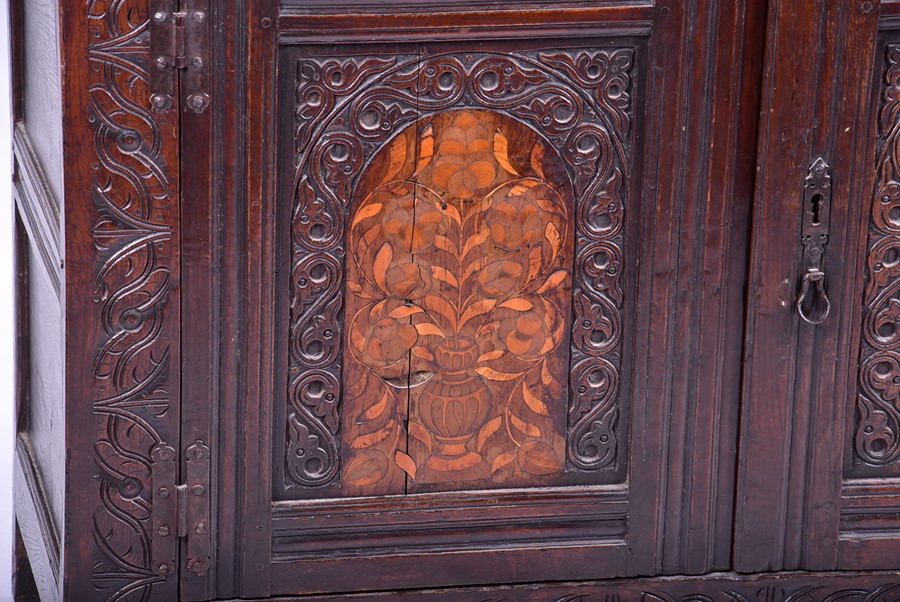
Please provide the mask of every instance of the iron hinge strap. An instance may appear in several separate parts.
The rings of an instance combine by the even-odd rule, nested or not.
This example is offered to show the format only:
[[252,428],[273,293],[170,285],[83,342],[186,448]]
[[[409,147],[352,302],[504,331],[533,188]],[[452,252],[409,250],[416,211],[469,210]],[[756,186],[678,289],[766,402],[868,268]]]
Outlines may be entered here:
[[183,0],[183,10],[176,10],[176,0],[152,0],[150,21],[150,64],[148,68],[150,84],[150,106],[157,111],[166,111],[173,107],[180,74],[187,106],[198,113],[204,112],[209,103],[208,85],[209,79],[209,41],[208,0]]
[[180,538],[186,538],[187,568],[197,576],[204,576],[209,568],[211,547],[209,523],[210,511],[210,450],[201,439],[185,449],[185,478],[183,483],[177,484],[177,454],[172,447],[162,442],[156,445],[151,452],[152,508],[152,549],[154,570],[161,575],[167,575],[175,572]]

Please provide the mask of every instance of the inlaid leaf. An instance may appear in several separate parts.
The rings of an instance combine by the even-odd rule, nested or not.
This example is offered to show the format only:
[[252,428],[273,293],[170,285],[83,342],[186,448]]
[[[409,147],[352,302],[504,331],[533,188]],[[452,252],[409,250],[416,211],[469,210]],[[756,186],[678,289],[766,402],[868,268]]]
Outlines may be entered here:
[[520,464],[527,473],[534,475],[546,475],[554,473],[562,469],[561,463],[557,459],[549,446],[541,442],[527,442],[521,449],[519,453]]
[[431,435],[424,426],[417,422],[410,420],[407,427],[410,436],[424,445],[426,449],[426,452],[430,454],[432,449],[432,439]]
[[362,416],[363,421],[369,422],[381,416],[387,408],[390,397],[386,389],[378,402],[367,409]]
[[528,387],[526,383],[522,383],[523,398],[529,409],[537,414],[545,416],[549,416],[549,411],[547,405],[533,394]]
[[545,238],[550,243],[553,257],[555,258],[558,253],[561,243],[561,239],[559,231],[555,225],[551,222],[548,222],[545,231]]
[[532,188],[533,188],[541,182],[531,179],[523,179],[510,189],[509,196],[520,196],[525,193]]
[[460,252],[459,249],[450,239],[443,235],[437,234],[434,239],[435,246],[447,252],[452,254],[454,257],[459,256]]
[[497,130],[494,137],[493,148],[495,157],[503,168],[510,173],[517,176],[520,175],[513,167],[510,162],[509,155],[509,145],[508,140],[504,134],[498,129]]
[[361,221],[377,215],[383,207],[383,203],[372,203],[361,208],[356,214],[351,225],[351,228],[356,226]]
[[364,450],[354,455],[344,470],[343,479],[347,484],[360,487],[365,487],[373,484],[381,480],[387,475],[388,467],[388,460],[387,456],[378,450]]
[[374,262],[374,276],[377,284],[384,290],[386,290],[386,276],[387,270],[393,257],[393,251],[389,243],[385,242],[380,248],[375,257]]
[[490,438],[493,434],[497,432],[502,425],[502,417],[498,416],[487,422],[478,432],[476,449],[480,452],[483,448],[488,438]]
[[548,199],[541,196],[537,198],[536,202],[539,207],[543,210],[549,213],[554,214],[560,214],[562,208],[557,204]]
[[434,154],[434,130],[433,125],[429,124],[424,130],[421,137],[419,147],[419,154],[417,167],[414,175],[418,175],[431,161]]
[[471,276],[479,272],[490,263],[496,261],[496,258],[489,256],[483,256],[469,263],[463,271],[462,280],[464,283]]
[[513,462],[516,458],[517,454],[517,450],[512,450],[503,453],[497,456],[492,463],[490,472],[495,473],[505,466]]
[[513,380],[520,377],[526,372],[508,373],[500,372],[486,366],[482,366],[475,369],[475,371],[487,380],[496,381],[506,381]]
[[441,203],[435,202],[436,208],[452,220],[458,224],[461,224],[462,222],[461,216],[458,209],[454,205],[447,203]]
[[433,265],[431,268],[433,278],[444,282],[455,288],[459,288],[459,282],[454,274],[442,266]]
[[392,420],[384,427],[374,432],[358,436],[350,442],[351,449],[359,449],[371,447],[384,440],[391,434],[395,425],[394,421]]
[[402,305],[397,307],[388,314],[391,318],[400,319],[405,318],[418,313],[424,313],[424,310],[420,307],[411,304],[409,305]]
[[428,349],[419,345],[415,345],[411,350],[412,355],[423,359],[427,361],[433,361],[434,357],[433,353]]
[[489,312],[496,306],[496,299],[482,299],[471,304],[465,309],[460,320],[460,325],[464,324],[471,319]]
[[462,257],[465,258],[472,249],[482,244],[488,239],[490,232],[488,229],[484,229],[475,233],[468,237],[464,245],[462,253]]
[[354,347],[360,352],[364,352],[366,347],[366,340],[360,331],[358,326],[355,320],[351,325],[349,334],[350,336],[350,340]]
[[398,467],[411,477],[414,480],[416,476],[417,467],[412,457],[402,451],[398,450],[395,453],[395,461]]
[[537,294],[542,294],[556,287],[565,280],[567,273],[565,270],[558,270],[549,276],[542,286],[537,290]]
[[446,321],[446,325],[451,325],[452,329],[456,327],[456,321],[457,317],[455,307],[450,301],[443,296],[437,293],[429,293],[423,298],[422,302],[428,311],[435,317],[441,317]]
[[531,166],[542,178],[546,179],[543,169],[543,164],[545,152],[543,145],[538,143],[533,147],[530,159]]
[[536,246],[529,252],[529,263],[528,282],[532,281],[537,276],[541,269],[542,265],[542,255],[540,246]]
[[541,431],[537,426],[521,419],[511,412],[507,412],[511,425],[524,434],[529,437],[540,438],[541,436]]
[[541,365],[541,382],[547,387],[558,387],[559,383],[554,377],[547,366],[547,362],[543,361]]
[[400,171],[406,162],[407,154],[407,140],[405,136],[396,137],[389,150],[389,161],[387,171],[382,181],[386,182],[394,178]]
[[477,360],[478,362],[482,362],[497,359],[501,357],[505,354],[505,350],[501,349],[494,349],[479,356]]
[[533,303],[520,297],[515,297],[504,302],[498,305],[499,308],[508,308],[520,312],[529,310],[533,308]]
[[425,336],[430,335],[445,336],[444,332],[436,325],[432,323],[427,322],[423,322],[415,325],[416,331],[421,335]]

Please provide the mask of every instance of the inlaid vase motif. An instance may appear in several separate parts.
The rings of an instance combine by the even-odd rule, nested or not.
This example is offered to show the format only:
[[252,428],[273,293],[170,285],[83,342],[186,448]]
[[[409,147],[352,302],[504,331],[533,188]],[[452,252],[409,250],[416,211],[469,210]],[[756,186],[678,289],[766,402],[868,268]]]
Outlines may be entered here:
[[347,245],[346,360],[344,375],[348,386],[343,416],[345,459],[343,482],[347,494],[370,494],[535,484],[563,473],[565,460],[566,396],[573,237],[570,216],[572,191],[559,157],[526,125],[495,112],[457,109],[418,120],[377,153],[358,184],[351,207]]

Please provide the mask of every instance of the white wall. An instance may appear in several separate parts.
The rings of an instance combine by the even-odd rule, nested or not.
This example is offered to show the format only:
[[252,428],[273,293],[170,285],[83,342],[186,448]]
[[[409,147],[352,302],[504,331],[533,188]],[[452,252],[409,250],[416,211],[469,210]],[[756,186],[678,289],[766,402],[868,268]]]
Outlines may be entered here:
[[13,380],[13,269],[12,240],[13,200],[11,190],[11,135],[9,26],[8,21],[9,13],[7,0],[0,0],[0,601],[12,600],[11,587],[12,555],[14,540],[12,500],[13,416],[14,409]]

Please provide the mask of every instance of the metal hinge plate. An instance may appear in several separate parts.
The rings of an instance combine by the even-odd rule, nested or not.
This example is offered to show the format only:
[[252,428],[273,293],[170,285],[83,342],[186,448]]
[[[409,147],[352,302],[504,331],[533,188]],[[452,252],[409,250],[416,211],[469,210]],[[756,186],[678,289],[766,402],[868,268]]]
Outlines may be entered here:
[[204,576],[209,569],[211,544],[209,523],[210,509],[209,481],[210,475],[210,449],[200,439],[185,450],[185,478],[183,484],[177,484],[177,454],[173,448],[162,442],[156,445],[151,452],[151,470],[153,489],[153,518],[152,549],[154,570],[162,576],[175,572],[180,538],[186,538],[187,568],[198,577]]
[[204,112],[209,104],[209,41],[208,0],[182,0],[183,10],[177,10],[176,0],[153,0],[150,18],[150,63],[148,67],[150,84],[150,105],[153,110],[166,111],[174,106],[179,83],[183,91],[184,106],[198,113]]

